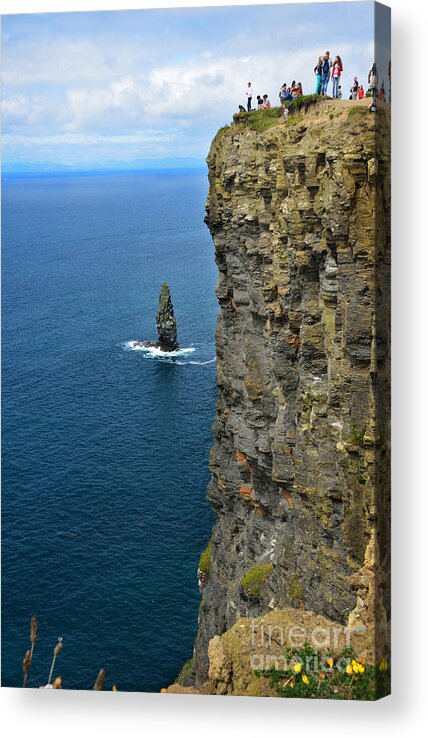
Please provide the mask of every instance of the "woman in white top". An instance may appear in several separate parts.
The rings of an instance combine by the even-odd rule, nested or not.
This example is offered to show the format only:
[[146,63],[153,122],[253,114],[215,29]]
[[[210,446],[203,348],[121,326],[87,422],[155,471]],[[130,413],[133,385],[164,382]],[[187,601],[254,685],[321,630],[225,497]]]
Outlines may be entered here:
[[248,82],[248,85],[246,90],[247,102],[247,111],[251,111],[252,95],[252,87],[251,82]]

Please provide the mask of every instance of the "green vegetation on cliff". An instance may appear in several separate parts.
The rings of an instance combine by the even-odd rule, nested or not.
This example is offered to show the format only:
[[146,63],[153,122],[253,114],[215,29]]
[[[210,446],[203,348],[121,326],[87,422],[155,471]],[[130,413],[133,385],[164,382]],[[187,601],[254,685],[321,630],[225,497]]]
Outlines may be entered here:
[[259,132],[261,132],[277,124],[281,121],[282,107],[274,107],[264,110],[256,110],[244,113],[238,113],[233,116],[234,123],[243,125]]
[[279,697],[348,700],[374,700],[389,693],[390,672],[389,659],[383,658],[378,666],[366,663],[365,659],[354,658],[351,649],[345,649],[339,657],[334,658],[329,654],[324,654],[306,644],[299,650],[286,649],[283,669],[272,668],[253,672],[256,676],[268,678],[270,686]]
[[269,562],[270,563],[261,564],[252,568],[243,575],[240,582],[241,586],[247,594],[257,599],[260,595],[261,586],[266,582],[273,569],[273,564]]
[[191,674],[191,672],[193,661],[193,657],[189,659],[189,660],[185,662],[180,671],[177,677],[176,681],[180,684],[186,683]]
[[[233,119],[234,123],[246,126],[256,131],[261,132],[284,121],[283,114],[284,109],[279,106],[263,110],[256,110],[234,114]],[[299,97],[294,100],[288,101],[286,106],[290,114],[289,122],[293,122],[294,114],[298,114],[301,111],[305,111],[311,106],[317,104],[320,100],[318,95],[312,94]]]
[[202,553],[200,557],[198,569],[209,577],[210,572],[211,556],[211,540],[207,546]]

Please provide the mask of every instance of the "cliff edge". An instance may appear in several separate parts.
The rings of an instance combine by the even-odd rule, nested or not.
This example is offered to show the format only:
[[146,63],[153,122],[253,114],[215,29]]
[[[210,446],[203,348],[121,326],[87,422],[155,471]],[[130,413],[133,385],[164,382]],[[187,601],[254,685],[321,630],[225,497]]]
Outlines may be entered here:
[[369,113],[367,100],[353,103],[325,100],[262,131],[249,117],[217,133],[208,156],[209,180],[206,221],[213,238],[219,274],[217,293],[220,306],[216,335],[218,396],[210,467],[212,478],[207,494],[218,519],[211,538],[209,570],[201,573],[202,602],[192,667],[186,680],[198,688],[208,682],[210,641],[231,629],[240,618],[263,618],[268,612],[291,608],[298,624],[308,611],[365,635],[373,662],[380,659],[388,639],[389,607],[389,430],[390,106],[380,104],[377,114]]

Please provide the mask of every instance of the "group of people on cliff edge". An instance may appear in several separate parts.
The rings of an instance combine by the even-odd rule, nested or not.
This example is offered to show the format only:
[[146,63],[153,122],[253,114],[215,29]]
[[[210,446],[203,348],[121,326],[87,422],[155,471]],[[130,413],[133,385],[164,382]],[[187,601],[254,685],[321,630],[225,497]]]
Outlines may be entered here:
[[286,83],[283,83],[279,92],[280,104],[283,106],[289,101],[296,99],[303,95],[302,83],[293,80],[289,88]]
[[[268,95],[264,94],[263,96],[257,95],[257,103],[256,108],[252,108],[252,102],[253,94],[252,83],[248,82],[245,92],[247,99],[247,105],[246,109],[243,105],[239,105],[239,112],[250,112],[255,109],[258,110],[263,110],[271,108],[271,104]],[[289,87],[287,83],[283,83],[279,92],[280,104],[283,106],[289,101],[296,99],[303,95],[302,83],[294,80]]]
[[[349,99],[352,100],[361,99],[365,97],[370,97],[375,101],[378,99],[382,101],[387,101],[387,97],[384,79],[379,87],[378,74],[376,63],[373,64],[368,73],[367,88],[365,92],[363,86],[359,82],[357,76],[354,76],[352,85],[350,89]],[[389,102],[391,102],[391,90],[389,90]]]
[[341,98],[342,96],[340,81],[343,70],[343,66],[341,58],[338,54],[332,62],[329,51],[327,51],[319,57],[314,69],[316,80],[315,94],[324,96],[327,95],[327,89],[331,78],[333,83],[332,90],[332,98]]
[[[317,63],[313,69],[316,76],[315,94],[326,97],[330,80],[332,80],[332,99],[342,99],[342,87],[340,83],[343,71],[343,65],[341,57],[337,54],[333,61],[328,50],[323,55],[319,56]],[[367,91],[359,82],[355,75],[350,89],[349,100],[355,100],[371,96],[375,107],[377,99],[387,101],[384,83],[379,87],[376,63],[369,69]],[[252,82],[248,82],[245,92],[247,103],[246,107],[239,105],[239,112],[249,112],[253,110],[264,110],[270,108],[271,104],[267,94],[262,96],[258,95],[256,108],[252,108],[253,92]],[[280,103],[283,108],[287,108],[287,102],[298,98],[303,95],[302,83],[294,80],[289,86],[284,82],[279,92]],[[391,102],[391,90],[388,97]],[[390,78],[390,64],[388,72]]]
[[[267,109],[272,107],[267,94],[262,95],[257,95],[257,110],[262,110]],[[253,109],[252,106],[253,90],[251,82],[248,82],[246,90],[247,104],[247,112],[249,112]],[[239,104],[239,112],[245,112],[245,107]]]

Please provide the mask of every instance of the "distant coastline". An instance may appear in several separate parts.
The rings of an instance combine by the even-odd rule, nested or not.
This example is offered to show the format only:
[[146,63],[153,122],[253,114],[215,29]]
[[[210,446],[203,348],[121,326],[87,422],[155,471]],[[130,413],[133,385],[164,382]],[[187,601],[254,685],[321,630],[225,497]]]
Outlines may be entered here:
[[207,171],[207,166],[204,160],[195,160],[194,163],[181,163],[181,164],[156,161],[156,165],[143,165],[137,168],[113,168],[85,169],[57,169],[53,168],[35,169],[20,169],[2,170],[1,175],[2,179],[7,178],[13,178],[43,176],[81,176],[119,174],[138,174],[150,172],[178,172]]

